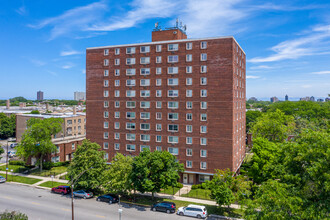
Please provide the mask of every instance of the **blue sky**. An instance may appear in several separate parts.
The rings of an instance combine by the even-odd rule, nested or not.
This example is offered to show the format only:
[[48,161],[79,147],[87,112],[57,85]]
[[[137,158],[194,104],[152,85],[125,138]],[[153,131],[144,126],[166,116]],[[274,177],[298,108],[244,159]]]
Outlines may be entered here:
[[45,99],[54,98],[73,99],[73,91],[85,91],[85,48],[90,47],[151,41],[151,32],[157,20],[164,27],[173,26],[177,17],[186,24],[189,38],[224,36],[233,35],[245,51],[247,55],[247,97],[268,98],[275,95],[283,100],[286,93],[290,98],[307,96],[326,97],[330,90],[330,1],[285,0],[269,1],[247,0],[147,0],[120,1],[104,0],[98,1],[82,0],[78,1],[44,0],[25,1],[21,0],[0,0],[0,99],[18,96],[35,99],[37,90],[45,91]]

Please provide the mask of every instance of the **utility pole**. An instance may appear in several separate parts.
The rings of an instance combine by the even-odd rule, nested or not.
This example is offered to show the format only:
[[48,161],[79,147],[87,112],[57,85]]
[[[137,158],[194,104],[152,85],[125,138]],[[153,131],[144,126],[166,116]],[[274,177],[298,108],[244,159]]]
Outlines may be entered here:
[[6,182],[8,179],[7,177],[8,173],[8,138],[7,140],[7,148],[6,161]]

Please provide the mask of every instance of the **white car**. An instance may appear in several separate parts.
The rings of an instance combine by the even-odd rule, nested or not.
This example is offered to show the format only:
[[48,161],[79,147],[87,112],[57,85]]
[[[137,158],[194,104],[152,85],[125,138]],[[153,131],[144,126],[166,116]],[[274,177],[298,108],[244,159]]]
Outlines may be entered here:
[[0,176],[0,183],[2,183],[6,182],[6,179],[4,177]]
[[180,207],[177,212],[178,215],[185,216],[189,216],[196,217],[200,219],[201,218],[206,218],[207,216],[207,211],[205,206],[195,205],[189,205],[186,207]]

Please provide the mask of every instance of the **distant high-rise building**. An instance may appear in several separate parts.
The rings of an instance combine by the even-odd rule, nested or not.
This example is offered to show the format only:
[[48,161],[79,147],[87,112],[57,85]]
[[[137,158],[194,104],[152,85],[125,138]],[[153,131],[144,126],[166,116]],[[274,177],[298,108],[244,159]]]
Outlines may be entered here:
[[288,101],[288,95],[285,96],[285,101]]
[[307,97],[300,98],[300,101],[310,101],[310,97],[307,96]]
[[271,97],[270,100],[272,103],[277,102],[280,100],[276,97]]
[[257,98],[253,97],[249,98],[249,101],[258,101]]
[[317,102],[324,102],[324,99],[319,98],[318,100],[317,98]]
[[313,96],[311,96],[310,99],[310,101],[315,101],[315,97]]
[[75,93],[74,91],[74,100],[78,101],[82,100],[86,100],[86,93],[84,92],[80,92],[76,91]]
[[42,91],[38,91],[37,94],[37,100],[41,101],[42,100],[44,99],[44,93]]

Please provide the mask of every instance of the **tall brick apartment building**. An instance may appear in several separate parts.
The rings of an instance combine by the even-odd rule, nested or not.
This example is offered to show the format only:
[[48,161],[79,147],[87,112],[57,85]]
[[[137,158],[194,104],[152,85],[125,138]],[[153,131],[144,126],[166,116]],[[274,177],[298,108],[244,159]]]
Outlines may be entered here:
[[86,53],[87,117],[86,131],[87,139],[96,142],[102,146],[109,161],[118,152],[127,155],[136,155],[146,148],[152,150],[165,150],[177,156],[178,160],[185,164],[185,172],[181,175],[183,183],[198,183],[210,179],[216,169],[230,168],[233,172],[238,170],[245,156],[245,93],[246,89],[245,66],[245,54],[233,37],[220,37],[196,39],[187,39],[185,32],[178,27],[164,30],[156,29],[152,32],[152,42],[88,48]]

